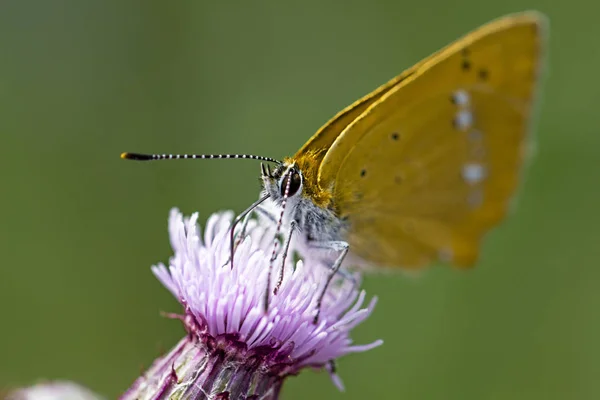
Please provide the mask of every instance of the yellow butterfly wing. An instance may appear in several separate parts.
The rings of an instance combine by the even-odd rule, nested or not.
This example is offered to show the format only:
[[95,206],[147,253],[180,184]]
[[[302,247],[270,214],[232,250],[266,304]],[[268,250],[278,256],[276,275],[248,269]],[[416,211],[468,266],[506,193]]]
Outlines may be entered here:
[[468,267],[477,261],[481,237],[506,214],[510,199],[515,191],[528,148],[527,136],[533,110],[533,101],[539,79],[546,22],[543,15],[529,12],[504,17],[481,27],[416,66],[397,83],[384,85],[388,89],[365,103],[368,107],[337,136],[323,158],[318,171],[319,186],[332,192],[335,210],[348,224],[347,238],[352,252],[371,264],[383,266],[420,267],[439,259]]

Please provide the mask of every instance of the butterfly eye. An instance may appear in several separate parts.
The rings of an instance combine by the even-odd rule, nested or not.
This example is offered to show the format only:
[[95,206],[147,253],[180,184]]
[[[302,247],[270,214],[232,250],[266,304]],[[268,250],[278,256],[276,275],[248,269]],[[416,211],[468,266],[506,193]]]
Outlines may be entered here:
[[281,196],[285,196],[286,187],[288,183],[288,178],[289,180],[291,175],[291,181],[289,187],[288,197],[294,196],[297,193],[301,186],[302,180],[300,175],[298,171],[292,169],[291,173],[286,174],[285,178],[281,181],[280,188],[280,192]]

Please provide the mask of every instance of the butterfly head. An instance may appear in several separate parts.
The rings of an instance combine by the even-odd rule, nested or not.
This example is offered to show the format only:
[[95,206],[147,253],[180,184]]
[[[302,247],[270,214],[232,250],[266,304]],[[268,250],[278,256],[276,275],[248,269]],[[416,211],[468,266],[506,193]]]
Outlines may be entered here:
[[264,191],[268,194],[275,203],[281,203],[286,195],[287,189],[287,199],[294,199],[299,197],[303,190],[304,179],[301,171],[295,162],[286,162],[279,164],[273,169],[267,164],[261,163],[261,175]]

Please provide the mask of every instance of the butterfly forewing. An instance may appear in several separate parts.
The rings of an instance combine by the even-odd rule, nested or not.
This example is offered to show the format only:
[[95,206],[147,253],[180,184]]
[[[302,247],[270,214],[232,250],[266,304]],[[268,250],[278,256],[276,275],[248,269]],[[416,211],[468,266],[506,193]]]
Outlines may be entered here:
[[348,222],[348,240],[354,253],[369,263],[386,266],[419,267],[440,259],[459,265],[471,265],[477,260],[480,237],[505,216],[511,196],[516,189],[527,149],[527,137],[532,111],[532,103],[539,76],[544,20],[539,14],[526,13],[497,20],[468,35],[417,66],[407,78],[391,86],[339,135],[325,155],[319,169],[319,184],[332,190],[335,211]]

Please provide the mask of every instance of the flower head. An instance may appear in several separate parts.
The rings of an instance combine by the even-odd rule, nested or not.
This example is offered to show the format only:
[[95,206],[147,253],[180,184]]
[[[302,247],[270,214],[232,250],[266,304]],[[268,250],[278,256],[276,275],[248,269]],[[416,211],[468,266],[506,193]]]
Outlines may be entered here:
[[[354,345],[349,335],[351,330],[369,316],[376,302],[375,297],[364,309],[365,292],[357,290],[356,283],[344,277],[336,278],[329,287],[322,302],[318,322],[314,323],[317,307],[317,300],[324,286],[329,270],[327,265],[319,264],[315,257],[305,257],[306,250],[292,244],[283,273],[281,284],[276,294],[270,293],[269,304],[264,305],[275,227],[268,223],[249,222],[242,240],[235,250],[233,269],[231,268],[229,231],[232,219],[232,213],[221,213],[210,216],[202,236],[197,223],[197,213],[186,219],[175,208],[171,212],[169,223],[170,240],[174,253],[168,267],[162,264],[152,268],[158,278],[185,307],[188,332],[202,343],[212,348],[219,348],[239,361],[260,359],[262,370],[280,377],[296,373],[303,367],[327,367],[330,361],[349,353],[368,350],[383,343],[378,341],[365,345]],[[275,261],[270,288],[274,288],[278,280],[283,256],[280,251]],[[300,260],[293,263],[293,252],[298,252]],[[330,371],[336,383],[341,386],[339,379]]]

